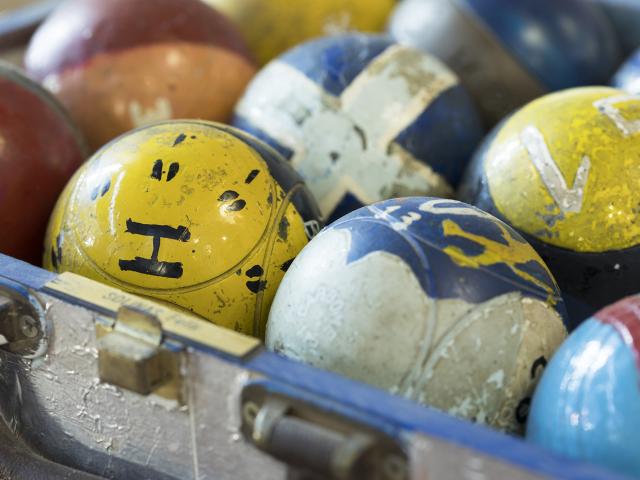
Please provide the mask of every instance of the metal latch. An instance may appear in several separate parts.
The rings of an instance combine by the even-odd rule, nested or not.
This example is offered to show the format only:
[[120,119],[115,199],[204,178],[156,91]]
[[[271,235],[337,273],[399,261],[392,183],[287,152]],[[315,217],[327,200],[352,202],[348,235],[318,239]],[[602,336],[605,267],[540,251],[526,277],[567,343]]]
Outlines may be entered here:
[[118,311],[117,318],[110,328],[97,322],[97,337],[99,377],[101,381],[112,384],[143,395],[148,395],[152,393],[184,403],[184,398],[180,364],[182,357],[179,352],[170,350],[163,345],[163,332],[161,323],[155,316],[147,312],[123,305]]
[[405,480],[409,478],[408,459],[397,440],[384,433],[341,416],[284,396],[268,392],[259,384],[252,384],[245,387],[242,393],[242,431],[246,439],[263,451],[297,469],[315,474],[320,478],[329,478],[339,480]]
[[26,290],[19,286],[12,287],[4,284],[0,284],[0,348],[11,353],[27,358],[35,358],[45,354],[47,349],[47,327],[42,305]]

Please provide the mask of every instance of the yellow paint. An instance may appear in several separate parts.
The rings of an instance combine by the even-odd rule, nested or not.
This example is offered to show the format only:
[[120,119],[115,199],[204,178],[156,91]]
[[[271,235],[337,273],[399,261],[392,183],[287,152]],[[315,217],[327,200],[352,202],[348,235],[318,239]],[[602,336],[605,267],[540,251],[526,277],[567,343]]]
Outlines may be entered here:
[[160,322],[165,333],[173,334],[188,340],[211,347],[228,354],[240,357],[245,356],[259,346],[261,342],[257,339],[219,327],[208,322],[204,322],[198,317],[180,312],[152,301],[135,296],[85,278],[69,272],[64,272],[46,285],[45,289],[63,294],[111,312],[115,315],[122,306],[133,307],[155,316]]
[[391,10],[395,4],[395,0],[268,0],[204,0],[233,19],[244,35],[250,47],[260,64],[265,64],[288,49],[311,38],[351,30],[370,32],[378,32],[383,30]]
[[[282,264],[296,256],[307,242],[303,220],[289,198],[302,184],[286,194],[269,173],[266,162],[249,145],[211,123],[192,121],[162,123],[129,133],[102,149],[74,177],[59,201],[50,223],[45,245],[45,267],[56,271],[71,271],[134,293],[176,304],[223,326],[257,336],[263,334],[270,304],[283,274]],[[183,231],[181,239],[160,238],[157,262],[182,263],[182,274],[176,279],[123,269],[122,261],[153,258],[154,237],[129,232],[130,221],[148,225],[160,225]],[[289,221],[288,236],[283,240],[278,234],[278,226],[283,216]],[[266,288],[257,294],[248,289],[247,282],[266,281]],[[152,177],[154,164],[162,160],[161,179]],[[62,247],[57,270],[52,262],[52,252],[58,252],[58,242]],[[256,265],[262,268],[263,275],[248,277],[247,271]],[[237,201],[245,202],[245,207],[234,211],[232,205]],[[245,181],[253,170],[260,172],[249,184]],[[174,164],[180,167],[170,181],[169,174]],[[186,140],[174,147],[175,141],[183,133]],[[103,185],[111,185],[102,196]]]
[[[640,244],[640,134],[624,135],[611,118],[600,112],[593,103],[604,98],[623,95],[621,91],[604,87],[589,87],[569,90],[548,95],[531,103],[512,116],[499,132],[489,149],[484,167],[491,195],[499,212],[515,227],[549,244],[581,252],[601,252],[628,248]],[[588,156],[591,163],[580,212],[561,212],[519,138],[520,133],[529,126],[537,128],[542,134],[552,156],[568,186],[573,185],[575,176],[584,156]],[[619,103],[615,106],[628,121],[640,120],[640,98]]]
[[526,281],[535,285],[546,291],[551,295],[555,293],[552,287],[538,279],[518,266],[534,261],[547,271],[549,278],[553,278],[551,274],[542,260],[538,256],[530,245],[521,241],[514,239],[505,226],[498,223],[494,224],[500,229],[502,238],[508,243],[504,244],[485,237],[467,232],[452,220],[447,219],[443,223],[443,231],[445,236],[453,236],[465,238],[484,247],[483,253],[475,256],[470,256],[457,247],[453,246],[445,247],[444,252],[457,264],[464,267],[480,268],[500,264],[504,264],[515,274]]

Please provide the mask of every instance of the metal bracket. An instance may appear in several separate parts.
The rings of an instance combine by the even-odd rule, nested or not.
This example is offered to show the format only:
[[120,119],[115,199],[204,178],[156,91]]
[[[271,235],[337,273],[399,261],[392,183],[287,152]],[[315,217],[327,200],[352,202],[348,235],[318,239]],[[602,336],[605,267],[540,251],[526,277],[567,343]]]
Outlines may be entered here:
[[45,354],[48,346],[48,330],[43,307],[27,290],[17,284],[13,285],[3,281],[0,285],[0,348],[9,352],[27,359],[33,359]]
[[185,401],[181,371],[181,354],[163,347],[163,332],[161,322],[153,315],[147,312],[123,305],[118,311],[117,318],[110,328],[98,323],[96,325],[98,341],[98,363],[100,380],[143,395],[156,394],[167,398],[176,400],[183,405]]
[[365,478],[375,480],[405,480],[409,478],[408,459],[397,440],[368,426],[360,424],[332,412],[323,411],[317,407],[277,394],[272,394],[259,384],[252,384],[245,387],[241,395],[242,429],[245,438],[261,450],[298,469],[315,474],[320,478],[329,478],[337,480],[353,480]]

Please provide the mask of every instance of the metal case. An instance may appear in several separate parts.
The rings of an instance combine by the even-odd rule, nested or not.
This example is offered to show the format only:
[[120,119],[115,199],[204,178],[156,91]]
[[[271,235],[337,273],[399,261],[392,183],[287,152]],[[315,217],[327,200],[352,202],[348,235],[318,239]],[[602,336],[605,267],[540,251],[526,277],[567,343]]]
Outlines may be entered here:
[[32,479],[41,478],[230,479],[252,478],[269,479],[302,478],[373,479],[544,478],[592,479],[621,478],[593,466],[566,461],[516,439],[452,417],[333,374],[309,367],[268,352],[254,339],[218,327],[167,307],[71,274],[55,275],[6,256],[0,256],[0,413],[3,420],[0,432],[0,478]]

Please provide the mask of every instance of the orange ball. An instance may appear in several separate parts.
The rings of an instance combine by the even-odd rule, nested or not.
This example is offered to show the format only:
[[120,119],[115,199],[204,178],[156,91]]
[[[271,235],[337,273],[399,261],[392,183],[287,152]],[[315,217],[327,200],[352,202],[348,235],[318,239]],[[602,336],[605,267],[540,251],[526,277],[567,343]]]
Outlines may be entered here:
[[198,0],[67,0],[47,20],[34,35],[27,51],[25,62],[28,73],[56,94],[85,133],[94,150],[125,131],[157,121],[178,118],[196,118],[228,122],[236,101],[255,72],[255,67],[241,34],[225,17]]

